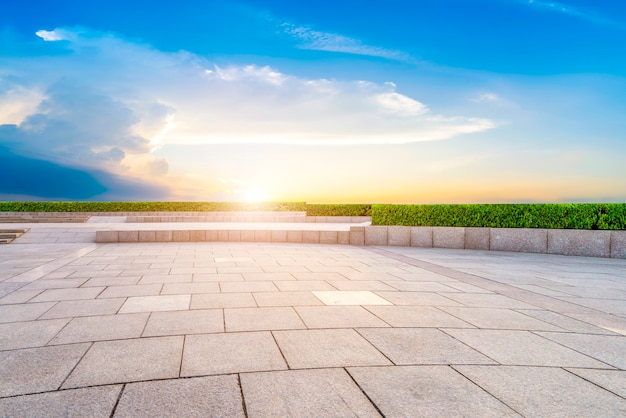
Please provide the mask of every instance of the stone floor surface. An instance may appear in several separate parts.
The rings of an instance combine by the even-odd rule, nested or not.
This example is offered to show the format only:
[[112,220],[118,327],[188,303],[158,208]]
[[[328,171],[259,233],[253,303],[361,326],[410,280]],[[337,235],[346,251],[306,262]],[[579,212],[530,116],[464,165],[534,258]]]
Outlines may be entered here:
[[53,226],[31,225],[33,229],[10,244],[0,246],[0,417],[74,416],[79,417],[198,416],[316,416],[622,417],[626,415],[626,260],[480,251],[311,244],[231,243],[163,243],[95,244],[89,224]]

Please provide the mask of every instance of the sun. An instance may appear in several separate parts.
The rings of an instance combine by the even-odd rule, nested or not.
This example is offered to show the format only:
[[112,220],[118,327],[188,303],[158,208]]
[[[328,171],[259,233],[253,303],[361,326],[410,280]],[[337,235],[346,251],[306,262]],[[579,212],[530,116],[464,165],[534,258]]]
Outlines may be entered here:
[[253,188],[246,190],[244,194],[244,200],[247,202],[259,202],[268,201],[268,196],[266,192],[260,188]]

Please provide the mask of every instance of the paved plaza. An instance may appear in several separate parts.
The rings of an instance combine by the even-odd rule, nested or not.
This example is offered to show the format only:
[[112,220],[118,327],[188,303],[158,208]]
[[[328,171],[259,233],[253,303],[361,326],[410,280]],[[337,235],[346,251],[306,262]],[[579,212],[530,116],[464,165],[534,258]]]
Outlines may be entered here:
[[626,417],[626,260],[482,251],[341,245],[213,242],[95,244],[96,221],[84,224],[0,225],[7,228],[24,227],[31,230],[0,249],[0,416],[75,416],[79,417],[214,416],[284,417],[288,416],[545,417]]

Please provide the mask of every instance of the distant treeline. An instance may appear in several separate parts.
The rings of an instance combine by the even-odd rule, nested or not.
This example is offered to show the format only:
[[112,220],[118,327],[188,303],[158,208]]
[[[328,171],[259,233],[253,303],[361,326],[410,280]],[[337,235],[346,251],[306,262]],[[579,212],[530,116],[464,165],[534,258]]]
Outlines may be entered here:
[[544,204],[452,204],[428,205],[362,204],[308,204],[304,202],[264,202],[256,203],[228,202],[0,202],[0,211],[21,212],[204,212],[255,211],[287,211],[306,212],[308,216],[372,216],[372,225],[433,226],[520,228],[626,230],[626,203]]

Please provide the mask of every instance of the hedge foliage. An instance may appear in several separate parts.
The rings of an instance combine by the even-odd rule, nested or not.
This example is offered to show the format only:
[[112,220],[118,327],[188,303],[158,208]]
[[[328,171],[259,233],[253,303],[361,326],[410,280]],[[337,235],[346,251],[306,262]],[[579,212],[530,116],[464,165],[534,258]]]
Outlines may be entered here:
[[0,202],[0,211],[21,212],[153,212],[209,212],[222,211],[226,212],[233,211],[306,211],[306,202],[256,202],[252,203],[232,202]]
[[307,216],[371,216],[372,206],[371,204],[306,204]]
[[580,229],[622,230],[626,229],[626,204],[461,204],[439,205],[397,205],[381,204],[372,206],[372,225],[438,226],[517,228]]

